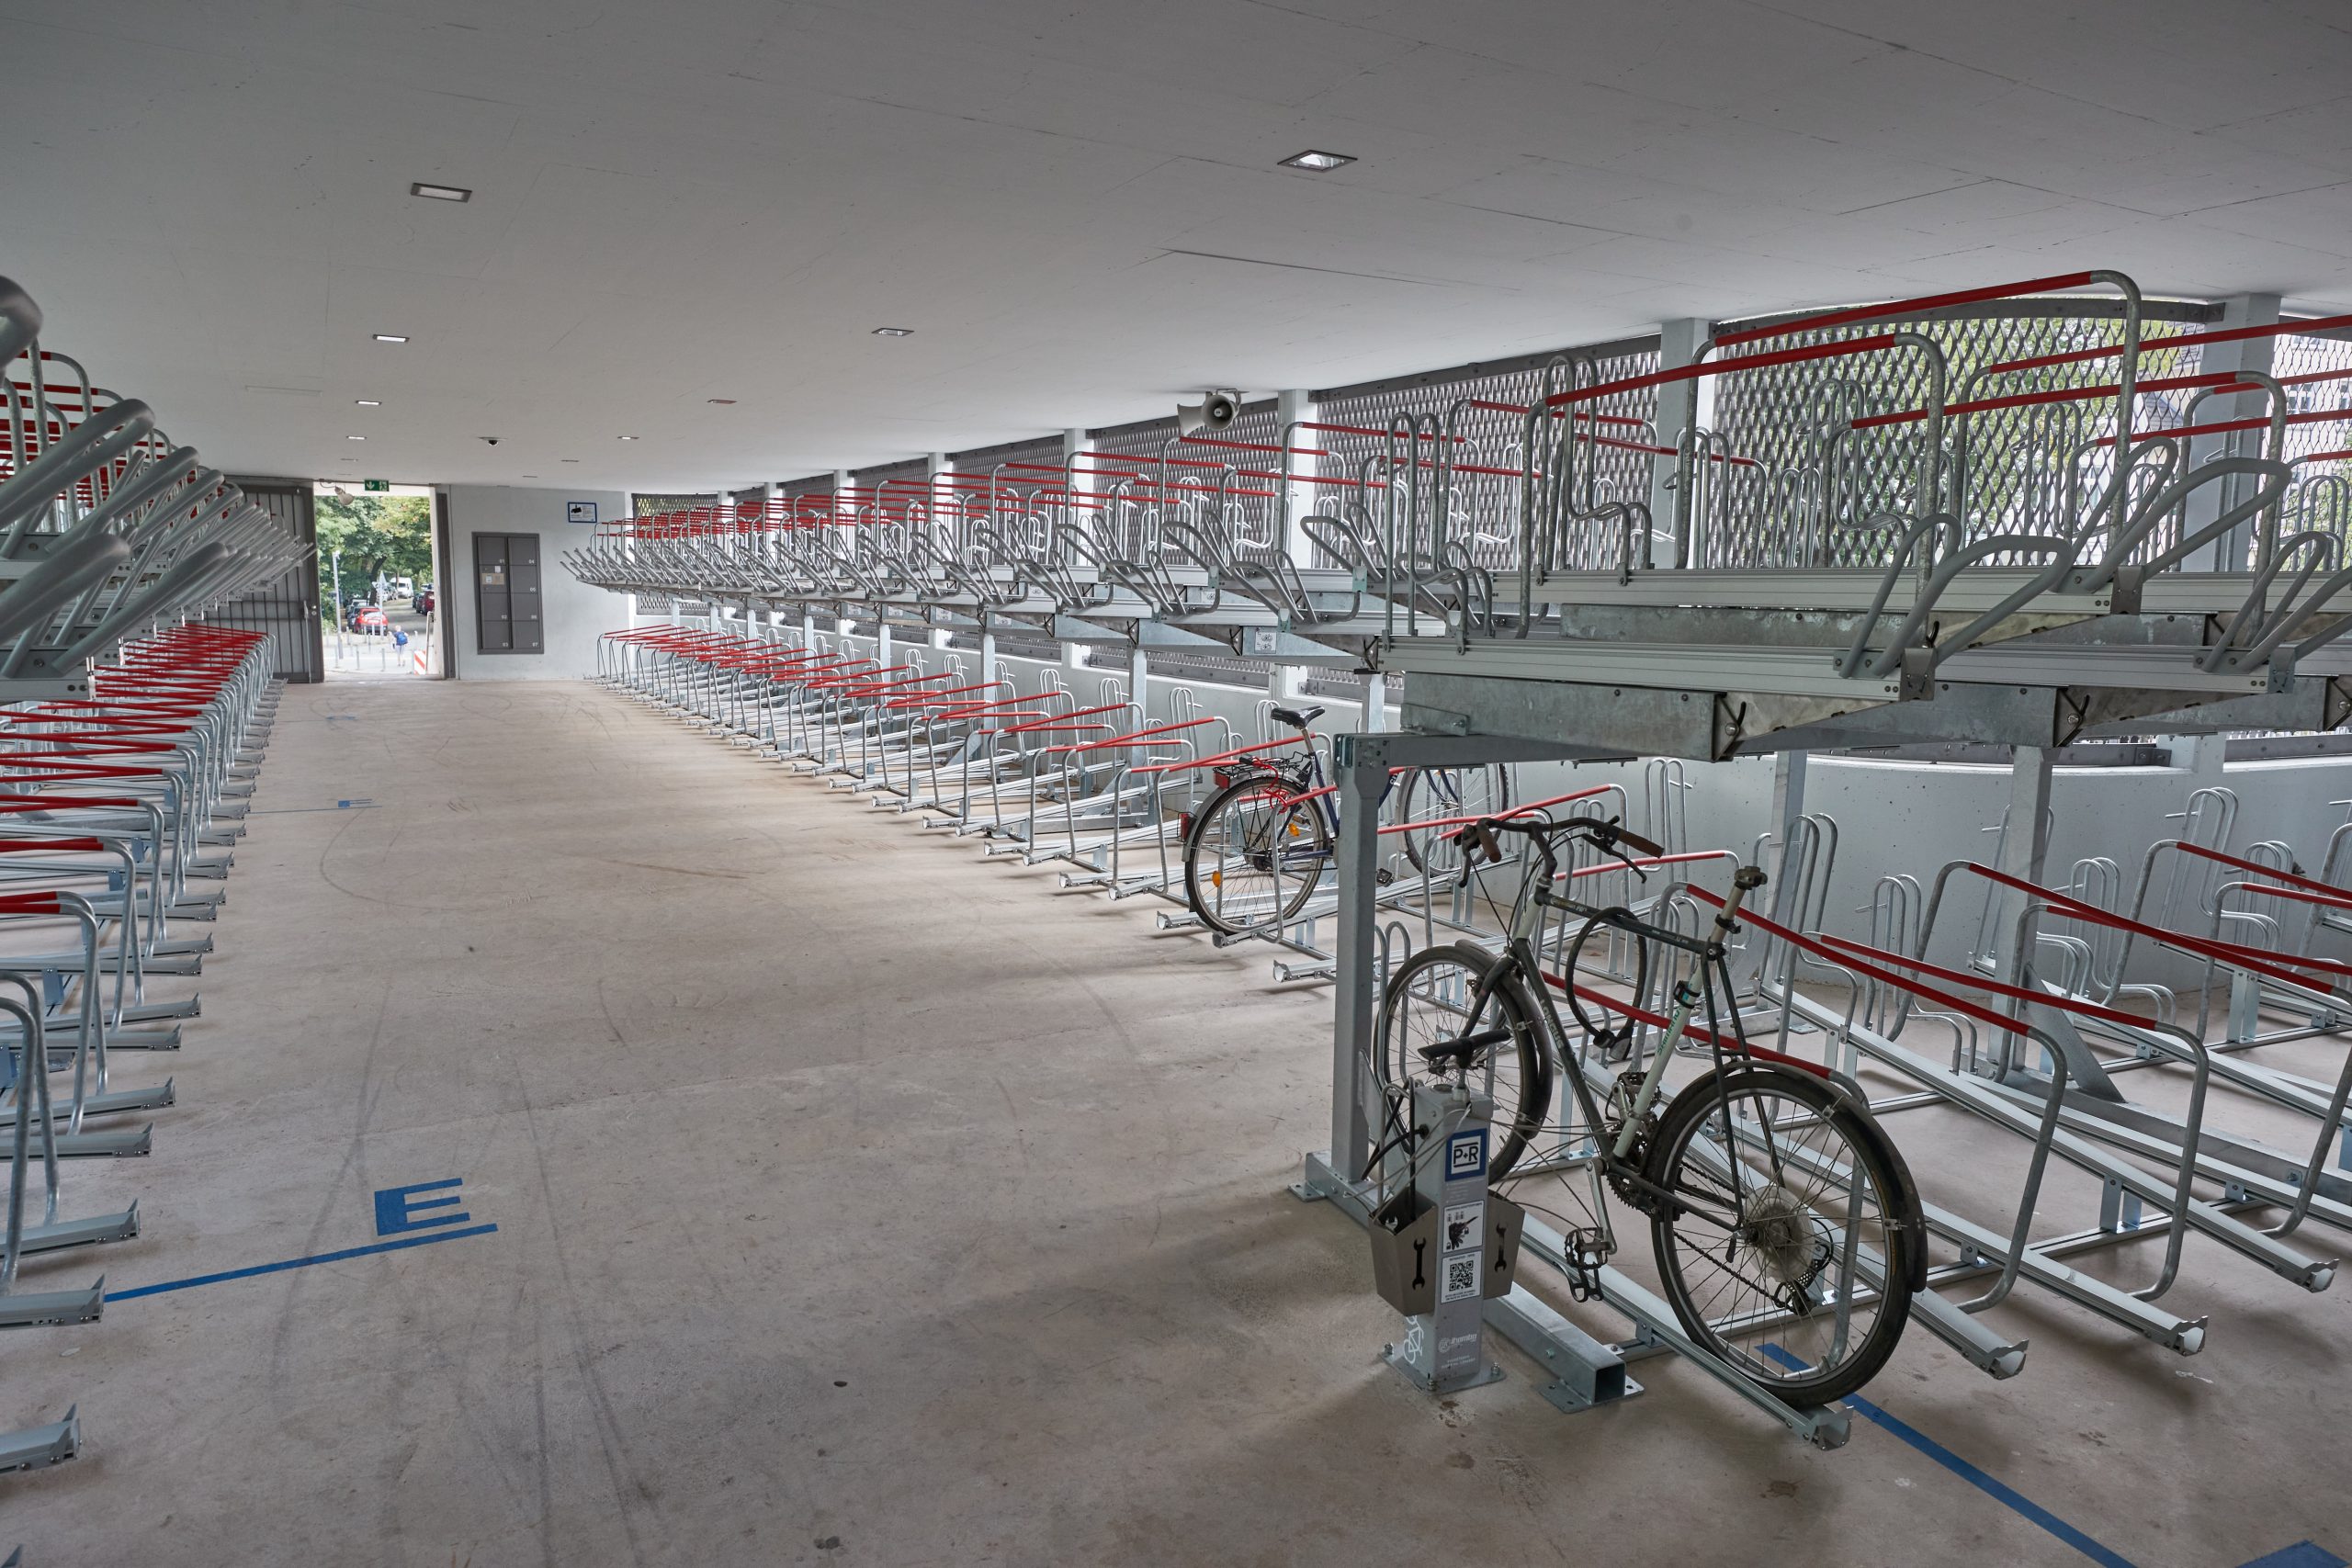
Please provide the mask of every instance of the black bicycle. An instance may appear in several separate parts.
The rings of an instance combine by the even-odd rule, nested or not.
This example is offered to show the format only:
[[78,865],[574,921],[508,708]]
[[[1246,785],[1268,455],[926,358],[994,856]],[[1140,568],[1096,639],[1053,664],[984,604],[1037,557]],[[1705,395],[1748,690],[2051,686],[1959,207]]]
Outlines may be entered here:
[[[1767,879],[1754,867],[1739,871],[1709,931],[1695,938],[1622,907],[1588,906],[1561,891],[1560,847],[1581,842],[1639,877],[1647,874],[1627,849],[1656,859],[1662,851],[1611,821],[1484,818],[1461,831],[1464,848],[1502,864],[1502,837],[1522,835],[1529,848],[1504,952],[1465,942],[1422,950],[1389,976],[1373,1044],[1373,1073],[1384,1094],[1390,1135],[1401,1140],[1415,1076],[1453,1076],[1491,1098],[1495,1140],[1489,1179],[1521,1206],[1562,1221],[1572,1293],[1584,1300],[1600,1292],[1600,1271],[1619,1248],[1603,1189],[1649,1221],[1657,1274],[1686,1333],[1758,1384],[1796,1404],[1824,1404],[1862,1387],[1884,1364],[1903,1333],[1912,1295],[1924,1286],[1927,1258],[1917,1187],[1856,1087],[1825,1069],[1747,1043],[1725,957],[1744,899]],[[1577,978],[1586,944],[1611,932],[1625,939],[1634,965],[1629,998],[1614,998]],[[1660,1105],[1670,1065],[1700,1054],[1707,1066]],[[1649,1011],[1654,964],[1674,964],[1665,1011]],[[1554,911],[1557,974],[1547,974],[1538,957]],[[1564,994],[1583,1042],[1573,1050],[1553,998]],[[1544,1207],[1553,1183],[1581,1211],[1575,1218]],[[1569,1089],[1553,1121],[1557,1079]]]

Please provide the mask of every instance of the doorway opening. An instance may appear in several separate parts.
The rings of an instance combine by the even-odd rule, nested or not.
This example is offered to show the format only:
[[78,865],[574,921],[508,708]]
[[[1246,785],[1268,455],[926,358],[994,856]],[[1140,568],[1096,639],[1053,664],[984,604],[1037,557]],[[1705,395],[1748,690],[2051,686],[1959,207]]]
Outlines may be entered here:
[[326,680],[437,678],[442,674],[439,596],[433,544],[433,492],[427,486],[322,480],[315,485],[316,542]]

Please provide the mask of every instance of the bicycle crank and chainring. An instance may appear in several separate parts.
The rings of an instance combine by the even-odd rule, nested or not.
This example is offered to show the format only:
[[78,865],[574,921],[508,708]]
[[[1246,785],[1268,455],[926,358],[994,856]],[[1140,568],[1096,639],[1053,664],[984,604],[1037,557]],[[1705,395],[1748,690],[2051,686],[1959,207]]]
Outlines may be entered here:
[[[1659,1196],[1635,1179],[1645,1168],[1659,1120],[1655,1103],[1639,1122],[1635,1136],[1623,1161],[1610,1160],[1605,1165],[1609,1185],[1618,1200],[1638,1213],[1655,1213]],[[1637,1100],[1645,1073],[1637,1068],[1622,1073],[1613,1083],[1603,1110],[1602,1147],[1613,1148],[1625,1125],[1630,1108]]]

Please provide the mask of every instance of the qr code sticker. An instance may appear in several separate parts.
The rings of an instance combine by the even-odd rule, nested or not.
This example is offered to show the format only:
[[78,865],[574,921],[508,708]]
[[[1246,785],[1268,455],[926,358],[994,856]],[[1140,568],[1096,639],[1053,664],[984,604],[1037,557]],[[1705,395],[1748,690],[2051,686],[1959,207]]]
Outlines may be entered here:
[[1473,1253],[1461,1258],[1445,1259],[1442,1301],[1452,1302],[1476,1296],[1479,1290],[1479,1272],[1480,1254]]

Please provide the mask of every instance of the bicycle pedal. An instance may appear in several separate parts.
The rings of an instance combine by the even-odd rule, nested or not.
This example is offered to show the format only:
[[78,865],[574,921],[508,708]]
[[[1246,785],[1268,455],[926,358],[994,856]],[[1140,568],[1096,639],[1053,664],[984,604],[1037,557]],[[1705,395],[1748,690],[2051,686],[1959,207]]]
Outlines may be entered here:
[[1569,1231],[1564,1238],[1563,1262],[1572,1299],[1580,1303],[1601,1299],[1603,1292],[1600,1273],[1614,1248],[1604,1232],[1592,1228],[1580,1228]]

